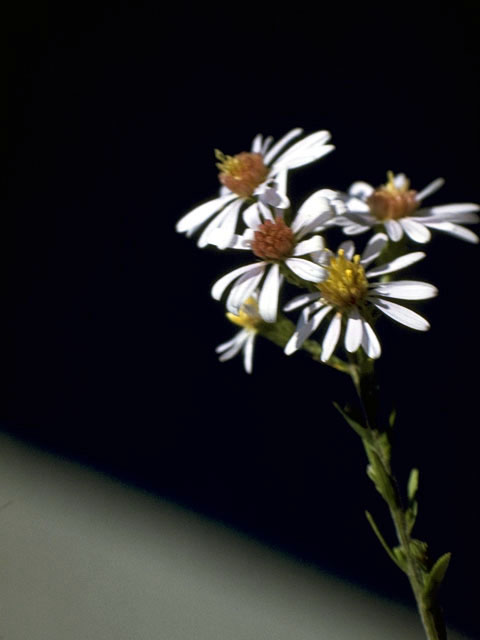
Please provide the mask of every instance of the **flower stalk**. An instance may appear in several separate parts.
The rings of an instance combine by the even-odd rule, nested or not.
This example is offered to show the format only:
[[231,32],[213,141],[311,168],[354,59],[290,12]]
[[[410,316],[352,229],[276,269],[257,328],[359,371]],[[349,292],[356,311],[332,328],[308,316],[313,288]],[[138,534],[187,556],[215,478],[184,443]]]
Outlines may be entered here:
[[442,611],[437,600],[438,591],[448,566],[450,554],[444,554],[433,566],[428,557],[427,544],[412,537],[411,533],[415,522],[417,510],[416,494],[418,486],[418,472],[415,468],[411,474],[407,489],[408,503],[404,506],[398,484],[391,467],[392,426],[395,418],[393,413],[388,429],[379,430],[376,425],[376,385],[374,381],[373,360],[367,359],[361,350],[356,353],[357,361],[351,370],[351,376],[363,408],[365,419],[364,427],[341,411],[349,424],[361,438],[368,460],[367,474],[387,504],[394,526],[399,546],[391,549],[380,532],[370,513],[366,512],[369,523],[393,562],[406,574],[416,601],[418,611],[428,640],[448,640]]

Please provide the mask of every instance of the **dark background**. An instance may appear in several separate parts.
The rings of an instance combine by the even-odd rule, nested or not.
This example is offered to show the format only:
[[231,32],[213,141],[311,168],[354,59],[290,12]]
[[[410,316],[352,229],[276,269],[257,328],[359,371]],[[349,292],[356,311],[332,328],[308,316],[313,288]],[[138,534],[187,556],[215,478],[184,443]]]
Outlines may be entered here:
[[[208,293],[213,280],[246,258],[197,248],[194,242],[174,233],[175,221],[199,202],[215,195],[217,185],[213,148],[232,154],[247,149],[257,131],[277,138],[293,127],[330,130],[338,150],[319,162],[291,174],[291,195],[295,203],[319,187],[345,188],[357,178],[380,184],[387,170],[405,171],[418,189],[440,175],[448,182],[429,202],[479,202],[478,173],[479,127],[479,15],[474,3],[462,2],[423,16],[412,6],[375,9],[303,4],[224,4],[221,9],[175,3],[165,10],[154,3],[99,3],[92,10],[37,3],[12,3],[5,22],[11,38],[3,64],[9,75],[2,143],[8,157],[8,201],[1,213],[1,420],[5,431],[207,514],[312,563],[390,596],[411,602],[407,583],[386,557],[364,520],[364,508],[371,510],[393,543],[393,534],[382,504],[365,475],[361,445],[330,404],[354,400],[349,380],[299,354],[288,359],[273,345],[258,340],[252,377],[244,374],[240,358],[219,365],[213,348],[235,332]],[[377,368],[386,404],[398,409],[397,472],[403,481],[414,464],[421,469],[420,513],[416,535],[430,541],[434,557],[450,549],[454,554],[443,594],[449,623],[479,636],[476,612],[478,517],[478,247],[438,234],[428,246],[428,258],[408,274],[434,283],[441,289],[439,298],[416,306],[433,323],[429,334],[419,334],[384,320],[377,327],[385,351]]]

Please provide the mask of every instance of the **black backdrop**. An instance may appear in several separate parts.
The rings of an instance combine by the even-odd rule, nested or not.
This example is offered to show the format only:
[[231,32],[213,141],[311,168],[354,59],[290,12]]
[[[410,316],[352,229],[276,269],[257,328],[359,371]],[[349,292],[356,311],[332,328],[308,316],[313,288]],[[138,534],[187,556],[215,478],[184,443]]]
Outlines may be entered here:
[[[8,96],[8,204],[2,211],[1,417],[4,430],[26,441],[80,461],[214,517],[303,559],[397,598],[409,600],[408,585],[389,563],[363,518],[367,506],[389,532],[382,505],[365,477],[362,448],[330,404],[352,398],[348,380],[298,354],[288,360],[269,343],[257,343],[253,376],[244,374],[240,359],[219,365],[213,348],[235,331],[208,293],[213,280],[243,259],[196,248],[195,243],[173,232],[176,220],[198,202],[213,196],[217,188],[212,148],[234,154],[247,148],[257,131],[278,137],[294,126],[331,130],[337,151],[290,178],[294,202],[321,186],[344,188],[359,178],[379,185],[388,169],[407,172],[419,189],[439,175],[448,181],[431,202],[479,201],[477,152],[479,148],[478,37],[480,18],[474,3],[461,2],[423,17],[409,6],[393,10],[298,4],[281,9],[279,5],[224,4],[222,8],[177,4],[162,10],[153,3],[98,3],[95,9],[64,9],[41,3],[12,3],[7,22],[12,40],[4,62],[10,77]],[[385,397],[398,407],[398,474],[405,479],[411,465],[421,467],[420,513],[417,536],[432,541],[433,556],[450,549],[455,555],[443,593],[449,621],[475,635],[480,633],[475,599],[476,543],[479,537],[477,428],[478,352],[478,248],[438,234],[428,247],[429,258],[415,268],[415,275],[440,287],[440,298],[418,306],[433,323],[429,334],[416,334],[384,320],[378,328],[385,351],[378,368]]]

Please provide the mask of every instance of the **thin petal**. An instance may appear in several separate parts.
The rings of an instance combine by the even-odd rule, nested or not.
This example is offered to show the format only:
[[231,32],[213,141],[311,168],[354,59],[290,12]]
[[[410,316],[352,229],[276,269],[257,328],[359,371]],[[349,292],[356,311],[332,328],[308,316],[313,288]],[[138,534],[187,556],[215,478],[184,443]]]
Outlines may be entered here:
[[339,339],[341,330],[342,318],[341,313],[337,312],[334,316],[329,326],[323,341],[322,346],[321,360],[324,362],[328,361],[334,351]]
[[301,258],[292,257],[287,259],[285,262],[288,267],[298,276],[304,280],[315,282],[322,282],[328,275],[325,269],[314,263]]
[[254,138],[252,142],[251,148],[251,152],[254,153],[261,153],[262,147],[263,136],[259,132]]
[[409,300],[419,300],[433,298],[438,294],[438,289],[434,286],[428,283],[417,281],[406,281],[396,281],[385,283],[374,284],[371,289],[377,295],[391,298],[395,298]]
[[323,249],[325,243],[323,237],[316,235],[309,239],[299,242],[295,247],[293,253],[294,256],[299,256],[306,255],[315,251],[319,251]]
[[348,352],[353,353],[360,347],[363,336],[363,322],[357,310],[353,310],[348,317],[345,336],[345,347]]
[[[450,220],[457,221],[457,216],[461,214],[473,213],[479,211],[480,209],[479,205],[472,203],[457,203],[455,204],[441,205],[428,208],[429,215]],[[476,216],[471,220],[474,222],[478,221],[478,217]]]
[[365,200],[372,194],[374,190],[373,186],[363,181],[357,181],[351,185],[348,191],[349,195],[350,195],[361,200]]
[[345,241],[339,246],[339,250],[343,250],[346,258],[350,261],[353,257],[355,250],[355,246],[353,242],[354,241],[348,240],[346,241]]
[[193,232],[205,222],[209,218],[232,200],[239,197],[235,194],[231,194],[223,197],[216,198],[200,205],[193,209],[179,220],[176,225],[176,231],[181,233],[186,232]]
[[295,297],[288,302],[283,308],[283,310],[288,312],[313,301],[318,299],[322,294],[319,292],[315,292],[313,293],[303,294]]
[[[232,340],[227,343],[220,345],[216,348],[216,352],[221,354],[219,358],[221,362],[227,361],[237,355],[244,345],[248,337],[248,332],[242,329]],[[229,349],[224,349],[225,345],[229,345]]]
[[[297,214],[291,225],[292,231],[300,237],[306,234],[311,229],[315,228],[322,220],[326,213],[331,218],[332,213],[327,199],[323,195],[319,195],[320,192],[316,192],[305,200],[298,210]],[[303,233],[299,234],[300,230]]]
[[258,300],[259,312],[264,321],[268,323],[272,323],[276,321],[278,304],[279,292],[282,280],[280,273],[278,264],[272,264],[269,269],[262,287]]
[[458,238],[475,244],[479,242],[479,238],[474,232],[459,225],[449,222],[441,222],[437,223],[429,223],[428,226],[433,229],[435,229],[446,232],[448,234]]
[[378,339],[373,329],[367,321],[363,321],[363,326],[362,347],[365,352],[369,357],[373,359],[377,359],[381,354],[381,347]]
[[431,235],[428,229],[422,223],[412,219],[406,217],[400,220],[400,223],[404,230],[407,236],[411,238],[414,242],[421,243],[427,243],[431,239]]
[[326,155],[336,148],[332,145],[322,145],[321,148],[313,149],[311,148],[301,155],[299,154],[290,154],[290,150],[286,153],[289,155],[282,156],[276,161],[273,167],[273,171],[285,170],[285,169],[289,170],[312,163],[317,160]]
[[445,182],[443,178],[438,178],[433,181],[422,190],[416,194],[415,200],[420,201],[424,199],[441,188]]
[[415,312],[396,303],[380,299],[372,300],[374,306],[397,322],[416,330],[425,331],[429,329],[430,325],[427,320]]
[[286,134],[278,141],[273,146],[264,157],[264,162],[267,166],[270,164],[272,159],[293,139],[297,137],[303,133],[303,129],[299,128],[294,128]]
[[399,257],[389,262],[370,269],[366,274],[367,277],[372,277],[394,272],[405,268],[417,262],[427,255],[423,252],[413,252]]
[[388,242],[388,236],[382,233],[378,233],[371,237],[366,246],[362,254],[361,263],[364,266],[366,266],[376,259],[381,253],[385,247]]
[[388,235],[393,242],[398,242],[403,236],[403,230],[400,224],[395,220],[385,220],[384,225]]
[[244,346],[244,367],[246,372],[250,374],[252,373],[253,365],[253,358],[254,346],[256,335],[257,334],[250,331]]
[[274,166],[278,168],[280,165],[283,168],[292,168],[295,166],[301,166],[297,163],[300,158],[310,157],[313,160],[328,152],[334,148],[330,145],[326,145],[331,136],[330,132],[326,131],[318,131],[307,136],[294,144],[289,148],[275,161]]
[[316,314],[312,318],[308,319],[309,315],[309,308],[306,308],[304,313],[300,316],[296,329],[294,333],[286,344],[284,351],[286,355],[290,355],[300,348],[309,337],[318,327],[325,316],[331,311],[332,307],[328,306],[323,308],[320,312]]
[[248,227],[252,229],[256,229],[260,226],[261,222],[258,205],[259,204],[255,203],[250,206],[244,210],[242,217],[244,222]]
[[215,282],[211,290],[211,294],[214,299],[220,300],[223,294],[226,289],[232,282],[243,274],[251,270],[257,269],[259,265],[259,262],[240,267],[229,273],[225,275]]
[[[242,199],[237,199],[226,206],[224,211],[225,217],[215,233],[215,246],[220,249],[223,250],[227,248],[233,238],[237,224],[239,211],[243,203]],[[208,242],[211,242],[210,238]]]
[[265,269],[265,263],[259,263],[256,269],[252,269],[241,275],[233,285],[226,302],[227,309],[231,312],[237,314],[241,306],[253,293],[262,279]]

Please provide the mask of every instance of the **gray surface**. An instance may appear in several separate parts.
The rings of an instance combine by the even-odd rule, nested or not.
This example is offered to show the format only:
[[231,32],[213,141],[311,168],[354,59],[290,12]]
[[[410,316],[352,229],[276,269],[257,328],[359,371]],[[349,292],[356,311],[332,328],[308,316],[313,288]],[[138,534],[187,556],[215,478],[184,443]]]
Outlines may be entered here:
[[[0,505],[6,505],[0,511],[0,640],[320,640],[424,640],[415,613],[300,565],[218,525],[80,467],[27,448],[5,437],[0,438]],[[452,634],[448,640],[460,640],[463,636]]]

